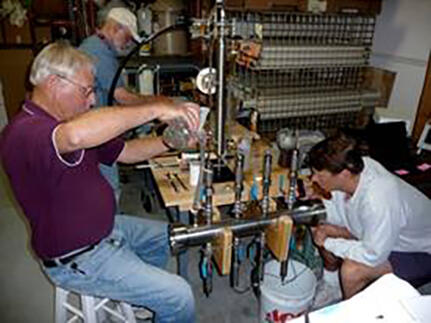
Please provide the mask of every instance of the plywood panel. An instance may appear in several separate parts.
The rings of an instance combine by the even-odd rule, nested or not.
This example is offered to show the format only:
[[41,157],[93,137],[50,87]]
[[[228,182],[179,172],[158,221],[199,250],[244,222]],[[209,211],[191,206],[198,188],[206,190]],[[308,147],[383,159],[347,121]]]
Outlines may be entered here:
[[3,86],[3,90],[7,113],[9,120],[19,111],[22,100],[25,98],[25,84],[27,69],[33,57],[33,52],[29,49],[6,49],[4,50],[0,50],[0,76]]

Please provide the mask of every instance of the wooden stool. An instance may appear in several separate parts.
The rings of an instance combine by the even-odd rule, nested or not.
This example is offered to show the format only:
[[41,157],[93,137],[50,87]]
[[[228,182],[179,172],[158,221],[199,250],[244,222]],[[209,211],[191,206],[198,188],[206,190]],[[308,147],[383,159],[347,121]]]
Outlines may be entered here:
[[[136,323],[135,315],[130,305],[126,303],[111,300],[107,298],[101,299],[91,296],[83,295],[67,291],[57,286],[55,293],[55,323],[77,322],[82,321],[85,323],[96,323],[98,322],[97,318],[104,318],[108,315],[116,319],[115,322]],[[76,299],[71,299],[73,295],[77,296]],[[70,318],[68,318],[68,312],[71,312]]]

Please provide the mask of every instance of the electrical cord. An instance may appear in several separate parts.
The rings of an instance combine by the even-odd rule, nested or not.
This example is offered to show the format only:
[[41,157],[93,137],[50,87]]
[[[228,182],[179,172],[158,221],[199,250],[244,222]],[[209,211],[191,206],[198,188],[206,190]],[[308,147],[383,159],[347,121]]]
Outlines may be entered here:
[[[282,284],[283,286],[294,281],[295,280],[303,274],[305,273],[305,272],[308,268],[306,267],[298,273],[296,273],[295,265],[294,264],[291,259],[288,260],[291,262],[293,274],[293,277],[289,279],[284,281]],[[265,275],[266,275],[279,278],[280,276],[278,275],[266,272]]]
[[188,26],[189,22],[185,20],[166,27],[152,34],[135,45],[135,46],[129,53],[122,61],[117,70],[111,84],[108,94],[108,106],[112,106],[113,102],[115,89],[122,70],[133,55],[137,53],[140,48],[144,45],[152,41],[156,38],[167,32],[171,31]]

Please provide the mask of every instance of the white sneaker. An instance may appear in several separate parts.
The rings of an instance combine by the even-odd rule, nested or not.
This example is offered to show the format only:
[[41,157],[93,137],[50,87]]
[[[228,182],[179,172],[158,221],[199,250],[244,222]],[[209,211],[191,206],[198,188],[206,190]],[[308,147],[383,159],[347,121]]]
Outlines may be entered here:
[[132,306],[132,309],[134,313],[136,319],[143,320],[151,320],[153,317],[153,313],[149,310],[144,307],[134,306]]

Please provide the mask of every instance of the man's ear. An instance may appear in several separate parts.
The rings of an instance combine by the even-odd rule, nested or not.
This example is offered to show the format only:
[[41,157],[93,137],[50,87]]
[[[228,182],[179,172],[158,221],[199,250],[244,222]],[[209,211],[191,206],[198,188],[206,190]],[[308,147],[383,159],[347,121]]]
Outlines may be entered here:
[[46,80],[46,88],[48,92],[51,96],[53,98],[58,99],[62,97],[64,92],[60,90],[63,88],[61,87],[59,87],[60,79],[60,78],[55,75],[49,75]]
[[350,170],[346,168],[345,168],[338,174],[344,179],[350,178],[352,174]]
[[48,89],[52,90],[57,84],[59,82],[59,78],[52,74],[47,77],[46,81],[45,81],[48,88]]

